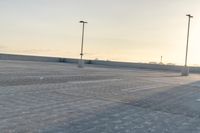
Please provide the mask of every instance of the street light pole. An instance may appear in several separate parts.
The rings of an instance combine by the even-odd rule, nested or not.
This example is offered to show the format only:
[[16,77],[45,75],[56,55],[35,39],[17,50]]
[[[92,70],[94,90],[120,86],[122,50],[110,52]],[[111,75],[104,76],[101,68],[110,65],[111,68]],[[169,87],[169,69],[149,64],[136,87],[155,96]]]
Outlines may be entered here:
[[81,21],[79,22],[83,24],[82,31],[82,35],[81,48],[80,58],[78,66],[81,67],[83,67],[84,64],[83,59],[83,48],[84,38],[84,34],[85,24],[88,22],[84,21]]
[[190,19],[194,17],[189,14],[185,15],[188,16],[189,20],[188,18],[188,26],[187,37],[187,41],[186,50],[185,63],[185,67],[187,67],[187,63],[188,49],[189,38],[190,24]]
[[182,76],[188,76],[189,74],[189,67],[188,69],[187,64],[188,50],[189,39],[190,27],[190,19],[194,17],[193,16],[189,14],[185,15],[188,17],[188,24],[187,37],[186,51],[185,59],[185,63],[184,67],[182,71]]

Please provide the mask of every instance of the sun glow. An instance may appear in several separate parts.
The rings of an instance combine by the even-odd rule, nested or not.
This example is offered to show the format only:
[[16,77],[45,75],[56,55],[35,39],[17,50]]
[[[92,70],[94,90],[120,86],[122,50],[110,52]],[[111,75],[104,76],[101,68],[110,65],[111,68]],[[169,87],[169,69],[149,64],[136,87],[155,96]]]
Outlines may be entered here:
[[131,1],[127,0],[126,2],[112,0],[108,1],[104,0],[99,1],[95,0],[88,0],[84,2],[80,0],[74,1],[48,1],[30,0],[29,2],[22,0],[24,3],[4,1],[5,2],[0,1],[0,21],[0,52],[5,53],[26,54],[37,55],[58,56],[74,58],[79,58],[81,39],[81,26],[78,22],[81,20],[86,20],[89,22],[86,26],[85,31],[84,53],[84,58],[94,59],[112,60],[134,62],[160,62],[160,57],[163,56],[163,63],[174,63],[180,65],[184,65],[186,44],[187,24],[188,20],[187,19],[186,14],[191,13],[194,17],[191,21],[190,40],[189,42],[188,65],[200,65],[199,53],[200,45],[200,41],[199,37],[200,33],[200,22],[199,24],[200,12],[199,8],[200,4],[200,1],[194,1],[184,0],[180,2],[179,0],[169,1],[164,1],[156,0],[152,2],[144,0],[138,1]]

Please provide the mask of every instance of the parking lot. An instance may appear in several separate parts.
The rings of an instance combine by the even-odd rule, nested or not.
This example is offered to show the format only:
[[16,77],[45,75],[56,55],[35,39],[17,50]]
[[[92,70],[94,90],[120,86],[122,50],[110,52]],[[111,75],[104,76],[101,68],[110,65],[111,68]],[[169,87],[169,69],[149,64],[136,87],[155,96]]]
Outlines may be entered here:
[[78,68],[76,64],[41,62],[19,61],[0,61],[0,132],[3,133],[60,133],[189,133],[200,133],[200,75],[196,74],[192,74],[187,77],[180,76],[180,73],[145,70],[141,69],[109,68],[89,65],[84,68]]

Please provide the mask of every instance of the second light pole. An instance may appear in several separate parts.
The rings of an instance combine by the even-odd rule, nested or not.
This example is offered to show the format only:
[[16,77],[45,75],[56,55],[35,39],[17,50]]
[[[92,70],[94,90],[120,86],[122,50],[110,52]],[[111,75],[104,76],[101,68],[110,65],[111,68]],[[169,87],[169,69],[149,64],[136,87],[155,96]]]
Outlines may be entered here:
[[188,16],[188,24],[187,37],[186,51],[185,60],[185,64],[182,70],[182,76],[188,76],[189,74],[189,67],[188,69],[187,64],[188,50],[189,39],[190,27],[190,19],[194,17],[193,16],[189,14],[185,15]]
[[78,63],[78,67],[83,67],[84,66],[83,55],[83,50],[84,36],[84,32],[85,24],[88,22],[84,21],[81,21],[79,22],[83,24],[82,31],[82,35],[81,48],[80,59]]

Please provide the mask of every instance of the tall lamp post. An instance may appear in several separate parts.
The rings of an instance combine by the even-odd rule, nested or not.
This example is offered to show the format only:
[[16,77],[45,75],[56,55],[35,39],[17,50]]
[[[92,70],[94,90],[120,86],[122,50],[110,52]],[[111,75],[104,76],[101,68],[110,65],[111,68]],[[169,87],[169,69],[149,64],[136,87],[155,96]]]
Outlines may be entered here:
[[186,51],[185,60],[185,64],[183,69],[182,70],[182,76],[188,76],[189,74],[189,67],[188,69],[187,64],[188,50],[189,39],[190,27],[190,19],[194,17],[193,16],[189,14],[185,15],[188,17],[188,24],[187,37]]
[[78,67],[83,67],[84,66],[83,55],[83,50],[84,36],[84,32],[85,24],[88,22],[84,21],[81,21],[79,22],[83,24],[82,31],[82,35],[81,48],[80,59],[78,63]]

